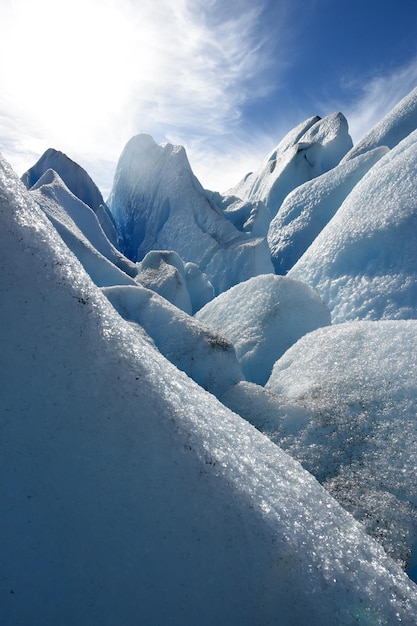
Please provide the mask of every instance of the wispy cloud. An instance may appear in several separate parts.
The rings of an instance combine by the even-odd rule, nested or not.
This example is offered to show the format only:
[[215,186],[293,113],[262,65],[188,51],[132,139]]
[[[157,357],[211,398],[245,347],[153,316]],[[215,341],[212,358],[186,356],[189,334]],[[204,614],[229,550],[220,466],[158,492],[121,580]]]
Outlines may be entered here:
[[404,97],[417,86],[417,56],[410,60],[407,64],[400,67],[390,67],[377,71],[373,75],[365,77],[361,76],[356,78],[342,81],[342,95],[337,99],[329,99],[319,105],[320,110],[324,111],[341,110],[348,120],[350,133],[354,142],[357,143],[368,132]]
[[[259,27],[266,3],[233,0],[225,5],[218,0],[140,0],[75,0],[57,5],[56,0],[3,0],[0,7],[1,38],[0,55],[9,62],[0,77],[0,125],[1,149],[20,173],[50,146],[63,150],[89,169],[99,184],[107,186],[109,173],[127,140],[138,132],[149,132],[160,142],[175,137],[181,143],[191,145],[199,163],[203,149],[213,161],[221,138],[233,140],[234,133],[238,133],[242,106],[249,100],[264,97],[271,87],[262,80],[261,67],[265,72],[270,61],[267,42]],[[104,172],[105,181],[98,168]]]
[[[221,190],[230,187],[247,172],[255,168],[273,146],[291,126],[316,113],[324,114],[341,109],[348,119],[352,135],[356,141],[417,83],[417,60],[396,71],[380,73],[367,80],[346,83],[339,101],[317,103],[304,97],[299,107],[295,100],[296,93],[279,89],[290,73],[295,57],[302,66],[298,44],[300,15],[305,5],[300,0],[227,0],[103,0],[1,0],[0,5],[0,55],[4,63],[0,75],[0,149],[19,173],[30,167],[48,147],[59,148],[87,169],[106,195],[110,188],[117,160],[126,142],[136,133],[149,133],[159,142],[168,141],[185,145],[193,169],[204,186]],[[264,120],[260,115],[259,103],[266,103]]]

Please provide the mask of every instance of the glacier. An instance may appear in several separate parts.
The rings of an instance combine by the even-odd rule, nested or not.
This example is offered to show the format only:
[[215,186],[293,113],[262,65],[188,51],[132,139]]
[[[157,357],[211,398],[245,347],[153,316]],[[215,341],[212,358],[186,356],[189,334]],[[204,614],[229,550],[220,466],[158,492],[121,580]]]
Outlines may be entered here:
[[34,187],[42,176],[49,170],[54,171],[64,183],[71,193],[78,198],[88,206],[95,212],[102,227],[107,236],[112,243],[117,246],[117,238],[116,225],[113,217],[107,206],[99,189],[86,171],[80,166],[60,151],[50,148],[43,154],[37,162],[21,177],[22,181],[28,189]]
[[372,534],[377,535],[389,553],[406,568],[410,565],[410,557],[417,552],[417,517],[415,437],[416,422],[415,401],[417,394],[417,322],[413,320],[343,323],[316,330],[303,338],[276,362],[266,389],[298,401],[309,413],[308,421],[294,423],[292,432],[281,430],[277,422],[274,438],[322,482],[330,492],[361,520]]
[[270,274],[250,279],[235,286],[213,299],[196,314],[197,319],[212,328],[231,341],[235,348],[237,357],[247,380],[262,385],[267,382],[274,364],[292,344],[305,334],[321,326],[330,325],[330,314],[327,307],[315,291],[302,282],[279,276]]
[[301,279],[316,289],[331,310],[333,321],[340,321],[415,318],[417,313],[417,278],[415,258],[417,225],[417,201],[415,189],[415,171],[417,160],[417,131],[414,131],[374,165],[348,195],[335,215],[288,273],[292,278]]
[[417,127],[417,88],[415,88],[394,107],[381,121],[345,155],[343,160],[347,160],[364,153],[376,147],[385,146],[391,149],[413,132]]
[[[141,261],[150,250],[171,250],[177,253],[183,261],[195,263],[207,276],[217,293],[253,276],[273,271],[266,237],[254,237],[246,228],[238,229],[231,219],[226,218],[222,209],[215,205],[193,174],[184,149],[170,144],[157,145],[149,135],[138,135],[130,140],[124,149],[118,163],[113,186],[108,201],[109,207],[118,225],[122,240],[122,250],[132,261]],[[254,228],[258,222],[253,219]]]
[[137,264],[138,272],[136,276],[136,282],[155,291],[177,307],[189,314],[195,313],[214,297],[214,289],[207,277],[194,262],[184,263],[179,255],[173,251],[162,251],[152,250],[146,254],[141,262]]
[[151,290],[138,286],[122,286],[104,287],[102,291],[123,319],[133,323],[137,329],[146,331],[147,339],[172,363],[187,374],[202,387],[219,397],[232,385],[244,378],[237,358],[233,344],[220,334],[206,326]]
[[267,239],[276,274],[285,274],[291,269],[336,213],[345,199],[364,175],[388,150],[386,146],[370,150],[361,155],[346,162],[341,163],[326,173],[297,187],[287,195],[280,208],[278,213],[270,223],[267,235]]
[[243,199],[252,201],[256,200],[264,202],[273,216],[277,213],[283,201],[290,191],[307,181],[327,171],[337,165],[340,161],[352,147],[352,140],[348,132],[348,127],[346,119],[341,113],[335,113],[322,119],[317,116],[307,119],[286,135],[256,172],[248,174],[229,192]]
[[0,257],[1,381],[2,623],[26,626],[34,624],[212,624],[415,625],[417,612],[416,389],[417,359],[415,240],[416,90],[396,106],[363,140],[353,147],[346,120],[340,112],[302,122],[282,140],[256,172],[225,193],[203,189],[193,173],[183,147],[157,143],[148,135],[133,136],[121,156],[107,203],[87,173],[64,154],[50,148],[20,180],[7,163],[0,159]]
[[54,170],[48,169],[31,188],[32,196],[49,218],[68,245],[80,259],[81,252],[76,252],[82,248],[85,259],[87,255],[104,258],[108,262],[101,265],[106,265],[107,272],[117,273],[116,284],[123,279],[136,276],[138,269],[135,264],[125,257],[110,241],[104,231],[97,215],[91,208],[78,197],[73,194]]

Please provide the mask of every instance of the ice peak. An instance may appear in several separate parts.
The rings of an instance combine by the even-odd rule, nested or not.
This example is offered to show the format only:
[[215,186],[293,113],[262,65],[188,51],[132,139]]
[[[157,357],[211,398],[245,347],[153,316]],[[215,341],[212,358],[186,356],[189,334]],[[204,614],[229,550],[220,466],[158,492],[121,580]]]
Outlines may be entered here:
[[240,230],[226,212],[226,207],[220,206],[214,195],[204,190],[193,173],[184,148],[168,143],[159,145],[148,135],[137,135],[128,142],[119,160],[112,190],[108,200],[109,206],[118,224],[126,256],[135,261],[140,261],[151,250],[173,250],[186,262],[195,263],[207,276],[217,293],[241,281],[261,273],[267,273],[273,270],[265,237],[254,238],[252,229],[256,234],[262,220],[261,210],[254,207],[243,207],[241,212],[248,213],[245,223],[250,232]]
[[118,169],[123,165],[124,169],[127,165],[131,168],[135,168],[135,165],[141,168],[147,163],[151,164],[161,159],[166,159],[175,158],[182,160],[182,164],[191,171],[191,167],[188,160],[184,147],[179,145],[174,145],[168,142],[157,144],[153,137],[148,134],[141,133],[132,137],[127,143],[119,160]]
[[417,87],[405,97],[386,115],[377,124],[360,142],[349,151],[344,160],[353,158],[365,152],[381,146],[386,146],[391,149],[397,145],[417,128]]
[[49,147],[32,168],[23,174],[21,179],[25,186],[29,189],[33,187],[47,170],[51,169],[58,173],[60,177],[71,192],[96,212],[101,205],[105,204],[101,193],[87,172],[79,165],[62,152]]
[[257,171],[245,177],[234,189],[229,192],[247,201],[261,200],[265,203],[273,215],[277,213],[285,197],[294,189],[308,180],[314,178],[336,166],[352,146],[352,140],[349,134],[347,121],[342,113],[338,112],[322,118],[316,116],[309,118],[290,131],[266,159]]

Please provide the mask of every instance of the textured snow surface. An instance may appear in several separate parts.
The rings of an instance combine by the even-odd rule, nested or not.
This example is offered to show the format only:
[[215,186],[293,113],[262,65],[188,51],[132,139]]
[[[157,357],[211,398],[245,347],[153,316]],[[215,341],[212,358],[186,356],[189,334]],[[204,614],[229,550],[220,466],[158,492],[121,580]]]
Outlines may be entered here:
[[162,297],[143,287],[121,286],[103,288],[103,292],[123,318],[135,323],[138,330],[144,329],[152,339],[161,353],[177,367],[186,373],[201,386],[217,396],[223,395],[224,390],[244,378],[236,358],[235,350],[230,342],[168,302]]
[[6,164],[0,167],[1,298],[2,342],[0,369],[2,388],[1,486],[2,623],[15,625],[168,624],[315,624],[414,624],[417,611],[417,590],[401,570],[300,465],[176,369],[115,312]]
[[254,201],[259,200],[265,203],[273,216],[277,213],[286,195],[303,183],[335,167],[352,146],[352,141],[348,133],[347,121],[341,113],[335,113],[322,119],[316,116],[308,119],[288,133],[257,171],[246,176],[230,193],[248,201]]
[[308,248],[317,236],[335,214],[348,194],[364,175],[389,149],[382,147],[368,152],[363,156],[344,162],[318,177],[299,186],[286,197],[278,213],[272,221],[270,225],[267,238],[276,273],[285,275]]
[[376,147],[385,146],[392,148],[414,131],[417,129],[417,88],[415,88],[392,109],[363,139],[348,152],[344,159],[350,159],[359,155]]
[[196,314],[196,318],[216,330],[233,343],[243,372],[248,380],[262,385],[267,381],[276,360],[294,343],[304,334],[319,327],[330,323],[330,315],[328,309],[318,295],[304,283],[279,276],[271,274],[252,278],[219,295]]
[[251,233],[237,228],[210,199],[192,173],[184,148],[169,144],[157,145],[149,135],[138,135],[128,142],[119,160],[112,190],[108,202],[119,228],[125,254],[134,261],[139,261],[151,250],[174,250],[186,262],[193,262],[206,274],[217,293],[254,275],[273,271],[268,247],[265,236],[254,238]]
[[86,247],[90,250],[90,255],[106,258],[115,268],[107,271],[120,276],[119,282],[125,284],[132,282],[116,271],[116,267],[129,276],[135,276],[138,270],[136,265],[123,256],[108,239],[103,230],[95,213],[83,202],[77,197],[73,195],[56,172],[48,169],[31,189],[31,193],[36,201],[60,233],[67,244],[83,263],[83,258],[76,253],[82,248],[87,257]]
[[201,272],[197,265],[190,263],[184,263],[177,253],[170,251],[149,251],[141,262],[137,264],[138,270],[136,281],[159,294],[176,306],[190,315],[198,310],[205,304],[214,297],[213,287],[205,274]]
[[[266,389],[298,401],[304,415],[296,412],[293,431],[276,423],[274,438],[322,482],[337,499],[360,519],[371,534],[380,539],[386,550],[404,566],[409,564],[411,552],[417,550],[417,321],[395,321],[347,323],[320,329],[302,338],[275,365]],[[416,577],[416,569],[411,574]]]
[[416,178],[417,152],[417,130],[377,162],[354,188],[335,215],[288,274],[293,278],[305,281],[318,291],[331,310],[333,321],[340,322],[360,319],[417,318],[417,272],[416,259],[417,239],[417,201]]

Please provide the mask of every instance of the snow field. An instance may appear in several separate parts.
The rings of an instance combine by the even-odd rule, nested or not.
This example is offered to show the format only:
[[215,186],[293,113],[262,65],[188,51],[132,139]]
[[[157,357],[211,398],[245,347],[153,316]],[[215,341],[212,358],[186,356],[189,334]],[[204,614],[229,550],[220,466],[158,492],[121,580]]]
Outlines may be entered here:
[[353,150],[345,118],[340,114],[306,120],[287,135],[255,174],[249,174],[228,196],[204,190],[192,173],[183,147],[157,144],[147,135],[134,136],[122,154],[109,201],[114,218],[88,174],[63,154],[50,149],[23,178],[28,192],[3,160],[0,166],[0,222],[1,416],[2,622],[8,626],[40,624],[209,624],[416,625],[417,595],[413,580],[417,580],[416,445],[415,439],[417,360],[415,245],[416,94],[414,90]]
[[2,345],[1,378],[4,386],[1,470],[3,582],[2,587],[2,618],[6,624],[50,624],[181,623],[274,624],[310,623],[315,624],[412,624],[417,610],[416,588],[385,553],[300,465],[166,361],[108,303],[5,163],[0,176],[1,263],[2,321],[7,331]]

